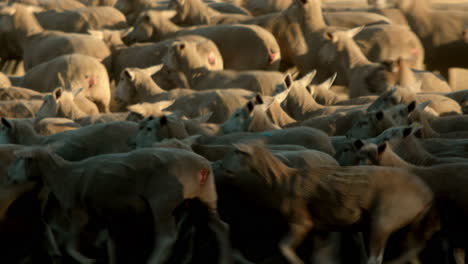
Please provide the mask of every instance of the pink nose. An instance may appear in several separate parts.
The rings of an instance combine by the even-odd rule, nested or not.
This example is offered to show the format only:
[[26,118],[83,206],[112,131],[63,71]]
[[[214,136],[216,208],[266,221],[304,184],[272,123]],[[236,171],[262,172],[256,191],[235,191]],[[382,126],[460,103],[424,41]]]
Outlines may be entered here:
[[208,61],[210,65],[215,65],[216,63],[216,58],[213,52],[211,52],[208,56]]
[[96,76],[90,76],[92,77],[87,77],[86,79],[88,83],[89,87],[91,87],[95,86],[98,82],[98,77]]
[[278,53],[274,52],[270,50],[269,53],[269,64],[273,64],[278,58]]
[[411,49],[411,53],[415,55],[419,55],[420,51],[418,50],[420,49],[415,48]]

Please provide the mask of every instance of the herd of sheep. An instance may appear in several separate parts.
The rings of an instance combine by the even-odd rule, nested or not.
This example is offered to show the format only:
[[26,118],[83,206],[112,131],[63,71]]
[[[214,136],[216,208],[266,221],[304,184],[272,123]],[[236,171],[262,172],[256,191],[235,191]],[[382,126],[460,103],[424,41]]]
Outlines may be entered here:
[[463,264],[468,258],[468,115],[468,0],[92,0],[0,0],[0,262],[8,264],[67,263],[152,264],[288,264],[319,263]]

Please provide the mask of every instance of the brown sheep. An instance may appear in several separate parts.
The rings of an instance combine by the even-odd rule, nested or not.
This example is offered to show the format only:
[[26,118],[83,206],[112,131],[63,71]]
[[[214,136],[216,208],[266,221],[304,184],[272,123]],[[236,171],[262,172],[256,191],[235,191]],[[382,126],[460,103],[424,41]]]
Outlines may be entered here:
[[[386,142],[379,145],[359,143],[361,145],[358,155],[362,164],[369,164],[382,166],[403,168],[420,177],[431,189],[434,193],[435,207],[431,209],[435,211],[436,219],[430,220],[429,227],[424,226],[424,228],[436,228],[431,230],[423,230],[425,237],[419,238],[423,241],[411,240],[410,243],[419,243],[423,244],[438,227],[439,225],[438,221],[441,221],[441,227],[451,242],[451,247],[455,249],[454,255],[458,258],[456,263],[462,263],[465,261],[459,262],[458,249],[461,248],[464,256],[466,241],[464,234],[466,229],[465,221],[468,216],[468,204],[466,204],[465,192],[459,187],[465,185],[468,179],[465,173],[468,168],[468,163],[461,163],[440,165],[436,165],[428,167],[419,167],[408,163],[400,158]],[[420,244],[415,246],[422,248]]]
[[[280,252],[290,263],[299,264],[304,262],[294,252],[311,230],[331,231],[361,223],[363,212],[370,214],[369,223],[368,264],[380,264],[383,260],[383,254],[388,238],[391,234],[404,226],[417,222],[424,215],[431,205],[432,195],[429,189],[414,175],[403,170],[374,167],[315,167],[307,169],[294,169],[285,165],[262,146],[254,145],[238,144],[237,150],[223,159],[215,169],[215,173],[232,179],[231,184],[244,192],[263,205],[277,210],[289,220],[289,231],[279,243]],[[405,211],[395,204],[405,204]],[[386,208],[381,211],[377,208]]]

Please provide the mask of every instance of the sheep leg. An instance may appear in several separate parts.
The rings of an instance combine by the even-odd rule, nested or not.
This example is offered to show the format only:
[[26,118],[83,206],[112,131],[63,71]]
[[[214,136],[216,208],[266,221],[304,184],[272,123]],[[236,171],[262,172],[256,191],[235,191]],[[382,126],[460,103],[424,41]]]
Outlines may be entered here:
[[293,209],[293,215],[290,220],[289,227],[289,231],[287,235],[280,241],[279,246],[280,251],[290,264],[302,264],[303,262],[298,256],[295,251],[300,244],[301,244],[308,234],[313,227],[313,222],[308,212],[307,211],[306,207],[302,207]]
[[385,220],[379,217],[376,221],[371,223],[370,228],[368,243],[368,260],[367,264],[383,264],[383,258],[385,246],[393,228],[385,225]]
[[367,263],[370,264],[381,264],[383,263],[383,259],[384,249],[388,236],[383,236],[385,237],[379,238],[375,237],[370,240],[369,251],[369,258]]
[[107,239],[107,252],[109,260],[109,264],[115,264],[117,263],[116,256],[116,247],[115,242],[111,236],[109,235]]
[[200,201],[208,207],[209,211],[209,215],[208,224],[211,229],[215,232],[216,237],[220,246],[219,263],[224,263],[228,264],[233,262],[233,256],[231,248],[229,232],[229,228],[227,224],[221,220],[217,211],[217,197],[216,188],[214,183],[214,179],[212,173],[210,173],[207,178],[207,182],[204,183],[203,190],[199,196]]
[[57,256],[61,256],[61,253],[56,241],[54,234],[49,225],[45,223],[45,231],[47,240],[47,244],[49,247],[48,252],[49,250],[49,255],[53,256],[53,257]]
[[463,248],[456,248],[453,250],[453,254],[455,259],[456,264],[465,264],[465,249]]
[[176,241],[177,237],[177,227],[174,219],[172,215],[175,206],[172,206],[172,203],[165,200],[160,200],[156,199],[149,202],[152,209],[154,221],[155,232],[155,246],[151,255],[148,263],[153,264],[159,264],[166,263],[171,254],[172,248]]
[[74,209],[71,214],[72,223],[71,234],[71,238],[68,242],[66,246],[67,253],[74,259],[81,264],[91,264],[95,263],[95,260],[88,258],[79,252],[78,247],[79,249],[79,236],[81,235],[82,231],[88,222],[88,215],[84,210],[80,209]]
[[221,220],[217,212],[215,211],[211,211],[209,219],[209,226],[215,233],[219,243],[221,252],[219,258],[219,263],[223,263],[227,264],[232,263],[232,255],[229,234],[229,228],[227,224]]

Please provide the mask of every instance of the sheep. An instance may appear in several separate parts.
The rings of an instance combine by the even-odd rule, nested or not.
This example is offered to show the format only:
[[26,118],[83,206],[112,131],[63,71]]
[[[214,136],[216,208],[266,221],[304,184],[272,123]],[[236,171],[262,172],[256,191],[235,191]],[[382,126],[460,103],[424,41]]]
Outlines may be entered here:
[[35,66],[65,54],[78,53],[91,56],[105,62],[110,69],[111,62],[106,60],[112,53],[102,40],[96,38],[86,34],[65,33],[45,30],[40,26],[37,20],[31,12],[25,6],[16,5],[5,7],[0,10],[0,18],[2,26],[0,32],[5,33],[12,32],[15,36],[9,40],[9,45],[18,45],[21,52],[21,56],[24,60],[24,69],[28,70]]
[[[347,227],[358,223],[364,219],[360,216],[364,211],[372,215],[369,229],[368,256],[368,263],[383,263],[383,254],[388,236],[403,226],[417,222],[428,210],[432,202],[432,194],[422,181],[412,174],[399,169],[394,169],[374,167],[315,167],[307,169],[294,169],[285,165],[262,146],[251,144],[235,144],[236,150],[222,160],[215,170],[215,174],[232,179],[232,185],[268,208],[273,208],[287,218],[289,225],[289,230],[282,238],[278,246],[281,253],[290,263],[304,263],[294,252],[311,230],[334,230]],[[392,206],[387,203],[394,204],[396,197],[405,198],[397,203],[409,205],[403,210],[397,206]],[[381,206],[385,206],[385,210],[375,210]],[[342,199],[335,198],[342,195],[347,196]],[[390,174],[392,177],[392,181],[388,181]],[[381,223],[380,218],[386,220]],[[408,196],[412,199],[405,200]],[[293,197],[289,196],[293,191]]]
[[[438,165],[427,167],[419,167],[408,163],[399,157],[386,142],[379,145],[359,143],[360,148],[358,154],[362,164],[368,164],[392,167],[399,167],[407,170],[421,178],[431,189],[434,193],[435,202],[434,206],[431,210],[435,210],[436,219],[432,219],[422,228],[425,228],[423,237],[410,239],[409,243],[419,243],[424,244],[425,240],[431,236],[438,228],[440,220],[440,227],[448,238],[454,251],[454,255],[457,257],[457,249],[461,248],[464,254],[466,238],[460,235],[465,228],[464,221],[466,214],[467,206],[465,202],[464,192],[458,187],[466,181],[464,172],[468,165],[467,163],[461,163]],[[420,244],[415,247],[422,248]],[[416,255],[419,251],[413,251]]]
[[79,54],[72,54],[58,57],[47,62],[37,65],[23,76],[14,77],[10,77],[13,85],[33,89],[39,92],[52,92],[52,90],[60,86],[60,82],[57,73],[61,74],[64,80],[70,83],[70,88],[72,92],[76,92],[81,89],[85,89],[80,94],[88,98],[96,104],[100,112],[109,112],[109,108],[111,96],[110,91],[109,78],[105,67],[95,58]]
[[462,38],[462,33],[468,22],[468,15],[464,12],[457,10],[439,11],[441,10],[432,10],[428,0],[415,0],[411,1],[405,0],[398,0],[396,3],[397,8],[401,9],[407,18],[411,28],[418,36],[422,41],[425,51],[426,49],[425,61],[427,69],[432,71],[437,70],[446,78],[448,78],[448,67],[467,67],[468,57],[465,56],[467,47]]
[[[250,25],[222,25],[184,29],[176,25],[158,12],[154,11],[148,11],[141,14],[133,31],[123,38],[125,44],[131,44],[136,42],[159,41],[172,37],[178,37],[186,35],[199,35],[207,38],[213,41],[219,49],[224,61],[225,68],[237,70],[278,70],[281,57],[280,49],[278,43],[273,35],[261,27]],[[244,56],[237,56],[240,52]]]

